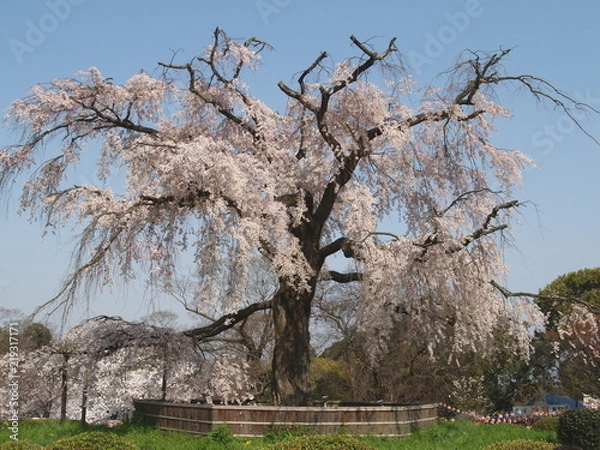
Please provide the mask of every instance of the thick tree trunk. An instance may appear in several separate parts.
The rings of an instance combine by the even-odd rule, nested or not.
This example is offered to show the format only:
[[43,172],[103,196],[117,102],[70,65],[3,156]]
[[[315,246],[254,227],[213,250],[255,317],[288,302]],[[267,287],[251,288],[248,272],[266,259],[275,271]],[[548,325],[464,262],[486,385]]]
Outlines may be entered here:
[[273,300],[272,310],[275,334],[275,343],[272,372],[273,396],[275,404],[291,406],[308,406],[311,400],[309,373],[310,357],[310,345],[309,324],[312,299],[314,295],[314,290],[300,292],[289,282],[281,281],[280,288]]

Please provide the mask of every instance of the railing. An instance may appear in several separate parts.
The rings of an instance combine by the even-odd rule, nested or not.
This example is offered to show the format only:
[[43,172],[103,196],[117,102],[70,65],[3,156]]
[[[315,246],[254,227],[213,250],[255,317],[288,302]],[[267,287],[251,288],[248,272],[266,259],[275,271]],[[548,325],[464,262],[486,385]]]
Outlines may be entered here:
[[393,405],[393,404],[349,406],[341,404],[333,407],[282,407],[255,405],[247,406],[175,403],[151,400],[136,400],[134,403],[136,411],[146,417],[153,426],[163,430],[178,430],[196,434],[208,434],[220,425],[226,424],[235,436],[261,436],[275,428],[299,429],[306,428],[313,432],[323,434],[343,431],[349,434],[387,436],[397,437],[410,435],[415,428],[425,428],[438,422],[438,404]]

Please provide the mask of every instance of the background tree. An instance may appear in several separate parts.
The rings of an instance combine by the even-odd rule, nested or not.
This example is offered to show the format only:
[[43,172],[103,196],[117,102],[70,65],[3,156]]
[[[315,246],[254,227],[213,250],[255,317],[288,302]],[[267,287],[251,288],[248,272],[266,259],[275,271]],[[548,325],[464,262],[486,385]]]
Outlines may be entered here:
[[317,401],[322,401],[322,397],[326,396],[330,401],[373,400],[369,395],[369,381],[371,374],[366,370],[369,366],[368,357],[364,350],[365,337],[359,332],[357,323],[360,300],[360,290],[357,283],[338,284],[334,283],[323,283],[315,297],[312,321],[312,342],[317,354],[313,361],[314,366],[311,372],[311,381],[313,388],[313,398]]
[[34,322],[26,325],[21,336],[22,336],[22,343],[26,349],[39,349],[50,344],[53,338],[51,330],[45,325],[41,323]]
[[[58,355],[53,354],[46,348],[36,350],[19,352],[19,417],[25,418],[34,417],[53,417],[58,418],[60,413],[61,383],[60,369],[62,360]],[[0,358],[0,369],[3,373],[7,373],[9,369],[9,359],[7,354]],[[9,402],[1,402],[0,407],[0,414],[6,417],[10,411]],[[0,388],[0,394],[10,398],[9,383],[1,383]]]
[[24,318],[24,314],[20,310],[16,309],[12,309],[0,307],[0,323],[2,327],[0,330],[0,355],[3,355],[7,353],[9,348],[10,335],[9,334],[9,323],[17,323],[21,324]]
[[146,316],[142,317],[141,322],[145,324],[162,328],[171,329],[175,329],[176,327],[178,316],[177,314],[171,311],[165,310],[158,310],[154,311]]
[[[131,323],[116,318],[100,317],[77,325],[49,345],[38,349],[28,348],[20,352],[19,379],[20,417],[51,417],[96,422],[112,418],[124,418],[132,411],[134,398],[165,399],[169,401],[186,401],[203,398],[217,398],[229,402],[241,402],[254,392],[245,361],[223,354],[206,355],[198,349],[194,341],[176,330],[140,323]],[[8,371],[9,359],[7,354],[0,359],[0,369]],[[0,394],[9,396],[9,385],[5,383],[0,386]],[[0,413],[6,415],[9,404],[0,405]]]
[[600,313],[600,268],[587,268],[561,275],[539,291],[539,295],[535,300],[539,307],[548,316],[548,328],[557,332],[560,325],[560,320],[572,312],[577,305],[582,305],[597,313]]
[[[474,410],[485,415],[496,412],[512,411],[513,405],[530,401],[543,387],[540,382],[548,384],[548,372],[544,371],[536,376],[537,356],[533,350],[526,354],[514,354],[514,337],[510,331],[511,325],[507,322],[498,326],[493,332],[493,339],[488,348],[484,351],[477,353],[471,352],[461,357],[459,367],[455,372],[470,381],[478,381],[473,386],[482,388],[481,399],[485,399],[485,403],[480,401],[480,408]],[[464,397],[464,392],[457,395]],[[538,351],[538,345],[534,348]],[[452,406],[458,406],[451,402]]]
[[[94,67],[72,79],[59,79],[34,87],[29,97],[14,102],[8,113],[9,120],[24,133],[23,143],[6,147],[0,154],[0,186],[7,187],[24,172],[28,175],[21,198],[21,208],[42,217],[48,229],[79,222],[83,225],[71,273],[55,298],[65,304],[75,300],[80,289],[106,285],[117,275],[128,279],[143,269],[152,282],[170,283],[178,260],[188,258],[195,266],[204,302],[222,298],[230,307],[223,324],[230,327],[258,310],[272,309],[275,341],[272,366],[274,402],[284,404],[309,403],[310,316],[317,285],[323,279],[339,282],[363,282],[363,317],[383,334],[390,326],[387,305],[400,304],[429,337],[432,350],[445,336],[437,332],[440,321],[453,324],[452,340],[442,342],[457,354],[484,341],[506,308],[490,281],[505,269],[494,237],[507,228],[510,214],[519,204],[510,194],[528,160],[523,154],[493,146],[493,120],[509,113],[494,101],[497,86],[513,83],[559,108],[583,107],[543,80],[529,75],[506,75],[500,65],[508,50],[490,54],[466,52],[441,85],[419,89],[405,72],[393,39],[380,51],[351,36],[357,55],[333,66],[324,51],[297,76],[295,86],[277,84],[289,103],[282,114],[253,97],[242,76],[257,67],[267,44],[254,38],[244,41],[232,40],[217,28],[211,45],[191,61],[160,63],[165,72],[157,79],[142,71],[119,86]],[[278,288],[269,305],[240,307],[249,280],[247,262],[260,253],[277,276]],[[90,149],[99,149],[99,185],[70,184],[72,168],[87,158]],[[350,259],[346,269],[332,270],[327,263],[336,254]],[[381,229],[385,217],[398,221],[393,230]],[[229,281],[226,293],[216,281],[219,274]],[[43,146],[55,153],[44,157]]]
[[[548,318],[548,323],[544,338],[555,345],[554,362],[553,366],[558,369],[558,376],[561,390],[572,397],[581,399],[583,393],[595,396],[600,396],[600,268],[587,268],[559,276],[541,290],[535,300]],[[556,349],[556,343],[561,345]]]
[[347,366],[343,361],[327,358],[322,357],[314,357],[311,362],[311,389],[313,397],[315,403],[331,401],[342,401],[361,400],[361,398],[352,395],[352,386]]
[[[160,398],[164,400],[177,395],[168,391],[176,385],[171,379],[173,375],[181,365],[199,368],[203,359],[194,342],[182,333],[174,329],[142,322],[138,323],[127,322],[119,318],[105,317],[98,317],[93,320],[87,321],[73,328],[67,336],[69,340],[79,342],[80,350],[77,355],[83,358],[81,366],[95,367],[105,363],[109,356],[118,353],[117,358],[121,360],[118,366],[123,374],[140,367],[148,367],[159,374]],[[160,312],[152,316],[159,322],[169,322],[173,319],[171,315]],[[93,373],[84,380],[89,384],[94,384],[97,374]],[[130,400],[131,396],[125,396]]]

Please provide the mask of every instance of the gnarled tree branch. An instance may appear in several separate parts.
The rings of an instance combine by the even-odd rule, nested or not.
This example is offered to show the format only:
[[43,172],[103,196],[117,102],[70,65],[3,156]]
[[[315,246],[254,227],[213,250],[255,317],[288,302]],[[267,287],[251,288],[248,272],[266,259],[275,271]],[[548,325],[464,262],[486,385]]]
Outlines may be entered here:
[[343,284],[347,283],[356,282],[362,281],[364,276],[361,272],[352,272],[344,273],[333,270],[331,270],[323,274],[323,281],[332,281]]
[[233,327],[237,324],[256,312],[266,310],[272,308],[272,301],[269,300],[252,304],[233,313],[226,314],[212,323],[203,327],[195,328],[184,332],[185,335],[193,338],[198,341],[202,341],[213,337]]

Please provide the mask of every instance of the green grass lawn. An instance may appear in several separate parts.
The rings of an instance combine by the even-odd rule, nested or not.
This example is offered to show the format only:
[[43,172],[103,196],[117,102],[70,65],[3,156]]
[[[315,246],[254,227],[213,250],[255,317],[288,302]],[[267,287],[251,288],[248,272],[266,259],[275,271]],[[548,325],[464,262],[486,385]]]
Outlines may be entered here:
[[[213,450],[256,450],[260,449],[268,450],[275,441],[286,437],[284,433],[254,439],[236,438],[230,435],[224,427],[207,437],[192,436],[182,433],[166,433],[135,423],[128,423],[112,428],[97,426],[87,426],[84,430],[78,422],[68,422],[61,424],[55,420],[40,420],[38,421],[21,421],[19,429],[19,439],[31,441],[44,446],[58,439],[91,430],[118,434],[126,437],[134,443],[142,450],[198,450],[202,449]],[[367,437],[361,438],[380,450],[404,449],[417,450],[480,450],[491,443],[506,440],[525,439],[544,440],[557,443],[556,434],[552,432],[535,431],[521,426],[506,424],[489,425],[464,422],[443,422],[438,425],[415,433],[408,438],[387,438]],[[9,433],[6,426],[3,427],[0,443],[9,441]]]
[[500,441],[522,439],[544,440],[549,442],[558,443],[555,432],[544,432],[528,429],[524,426],[507,424],[482,424],[467,422],[440,422],[440,425],[416,433],[406,439],[369,439],[369,443],[381,450],[460,450],[480,450],[492,443]]

